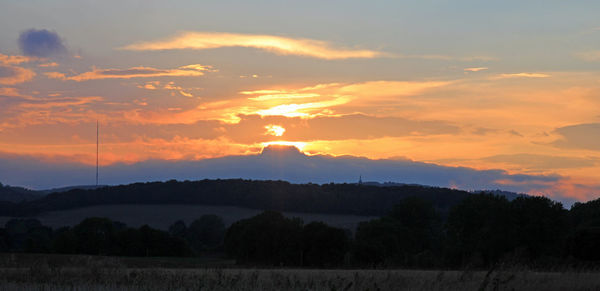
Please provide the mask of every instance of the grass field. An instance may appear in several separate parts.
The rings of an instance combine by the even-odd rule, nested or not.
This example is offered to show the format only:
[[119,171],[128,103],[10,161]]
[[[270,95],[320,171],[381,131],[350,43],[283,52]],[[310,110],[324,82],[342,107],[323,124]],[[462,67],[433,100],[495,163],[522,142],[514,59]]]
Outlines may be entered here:
[[[258,214],[262,211],[260,210],[228,206],[179,205],[104,205],[43,213],[36,217],[45,225],[55,228],[77,224],[87,217],[106,217],[126,224],[133,227],[137,227],[147,224],[152,227],[166,231],[172,223],[178,220],[183,220],[188,224],[205,214],[214,214],[220,216],[227,226],[238,220],[248,218]],[[302,218],[305,223],[316,221],[322,221],[332,226],[354,230],[359,222],[376,218],[368,216],[343,215],[317,214],[285,212],[284,216]],[[12,217],[0,217],[0,226],[4,225]]]
[[[499,268],[493,271],[389,270],[327,270],[305,269],[240,269],[231,266],[230,262],[206,259],[197,259],[178,265],[184,268],[172,268],[156,267],[161,258],[120,258],[58,255],[24,255],[6,254],[0,256],[0,290],[325,290],[329,291],[334,290],[600,290],[600,273],[572,270],[560,272],[537,272],[520,268]],[[176,264],[178,259],[167,259]]]

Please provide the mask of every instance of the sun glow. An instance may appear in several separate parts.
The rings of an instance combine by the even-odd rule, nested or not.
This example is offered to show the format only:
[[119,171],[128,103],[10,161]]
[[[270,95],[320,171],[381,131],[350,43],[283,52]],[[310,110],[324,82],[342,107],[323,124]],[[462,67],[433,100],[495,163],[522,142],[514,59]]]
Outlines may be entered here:
[[306,142],[301,142],[281,141],[272,141],[270,142],[265,142],[261,143],[262,147],[265,148],[272,145],[281,146],[292,146],[296,147],[299,151],[303,152],[304,148],[306,147],[308,143]]
[[267,129],[266,135],[281,136],[285,133],[286,129],[278,125],[274,125],[270,124],[264,127]]

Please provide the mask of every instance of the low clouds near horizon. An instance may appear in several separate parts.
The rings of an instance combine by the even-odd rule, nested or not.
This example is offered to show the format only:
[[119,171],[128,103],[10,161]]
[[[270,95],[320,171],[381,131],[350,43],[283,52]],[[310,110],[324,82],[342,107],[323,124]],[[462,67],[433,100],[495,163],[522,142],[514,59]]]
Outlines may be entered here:
[[[285,180],[294,183],[355,183],[361,175],[364,181],[393,182],[455,188],[466,190],[501,190],[528,193],[533,190],[545,195],[555,184],[560,183],[563,177],[555,175],[510,174],[502,170],[480,170],[464,167],[450,167],[401,159],[372,160],[365,158],[346,156],[335,157],[322,155],[308,156],[291,147],[266,147],[262,154],[226,157],[193,161],[150,160],[132,164],[114,164],[100,168],[100,184],[114,185],[148,181],[163,181],[172,179],[185,180],[196,180],[208,178],[237,178],[267,180]],[[76,163],[66,163],[58,164],[25,156],[0,154],[0,183],[43,189],[66,186],[92,184],[95,166]],[[549,197],[572,204],[574,198],[556,193]]]

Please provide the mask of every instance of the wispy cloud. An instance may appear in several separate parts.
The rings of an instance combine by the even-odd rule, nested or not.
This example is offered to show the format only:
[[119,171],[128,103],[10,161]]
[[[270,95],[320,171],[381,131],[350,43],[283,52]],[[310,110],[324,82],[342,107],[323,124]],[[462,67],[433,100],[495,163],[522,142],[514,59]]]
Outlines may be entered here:
[[19,106],[22,108],[40,108],[38,109],[47,108],[77,106],[78,106],[95,102],[101,101],[105,98],[97,96],[88,96],[86,97],[72,97],[56,98],[45,100],[40,100],[36,103],[24,103]]
[[492,79],[502,79],[521,78],[546,78],[551,77],[551,75],[543,73],[536,73],[522,72],[520,73],[508,73],[500,74],[496,76],[492,77]]
[[600,61],[600,50],[595,50],[597,51],[591,51],[576,53],[575,56],[581,59],[586,61],[595,62]]
[[440,55],[398,55],[395,57],[402,58],[409,58],[422,59],[431,60],[454,61],[462,61],[466,62],[479,61],[486,62],[499,60],[496,57],[480,55],[481,56],[462,56]]
[[195,49],[199,50],[220,48],[225,47],[243,47],[260,49],[283,55],[294,55],[318,58],[332,60],[339,59],[362,58],[373,58],[385,56],[385,53],[372,50],[354,49],[337,47],[325,41],[301,38],[294,38],[270,35],[228,33],[212,32],[184,32],[174,37],[163,40],[143,42],[136,43],[123,47],[122,49],[136,51],[157,50]]
[[49,62],[51,63],[45,63],[37,65],[40,67],[58,67],[59,65],[58,63],[54,62]]
[[472,67],[470,68],[465,68],[464,71],[471,72],[480,72],[478,71],[488,70],[488,68],[486,67]]
[[52,72],[44,73],[47,77],[56,79],[77,81],[77,82],[90,80],[105,79],[124,79],[137,78],[158,77],[169,76],[173,77],[192,76],[203,76],[208,71],[212,70],[212,66],[205,66],[197,64],[198,65],[189,65],[180,67],[176,69],[160,69],[149,67],[134,67],[126,69],[97,69],[95,68],[91,71],[76,75],[70,76],[66,76],[65,74],[57,72]]

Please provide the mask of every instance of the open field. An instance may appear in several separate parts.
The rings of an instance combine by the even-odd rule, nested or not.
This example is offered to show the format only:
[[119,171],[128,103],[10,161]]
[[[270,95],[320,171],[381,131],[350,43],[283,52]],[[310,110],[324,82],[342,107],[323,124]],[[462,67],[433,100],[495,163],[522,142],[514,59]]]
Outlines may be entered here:
[[[218,264],[214,261],[198,259],[196,267],[192,268],[184,264],[185,268],[168,268],[154,267],[152,262],[160,261],[160,258],[116,258],[104,257],[47,255],[21,255],[8,254],[0,256],[0,290],[328,290],[534,290],[600,290],[600,272],[586,272],[573,270],[560,272],[537,272],[520,268],[499,268],[495,271],[387,270],[329,270],[307,269],[240,269]],[[131,267],[132,262],[144,262],[148,263],[147,267]]]
[[[260,214],[261,210],[229,206],[180,205],[102,205],[68,210],[47,212],[35,217],[45,225],[55,228],[74,225],[89,217],[106,217],[112,220],[119,221],[133,227],[139,227],[145,224],[158,229],[167,230],[171,224],[178,220],[183,220],[188,224],[205,214],[214,214],[220,216],[227,226],[238,220],[248,218]],[[359,222],[372,219],[377,217],[365,216],[303,213],[286,212],[282,213],[288,217],[299,217],[306,223],[314,221],[322,221],[332,226],[347,229],[354,230]],[[0,225],[3,226],[12,217],[0,217]]]

